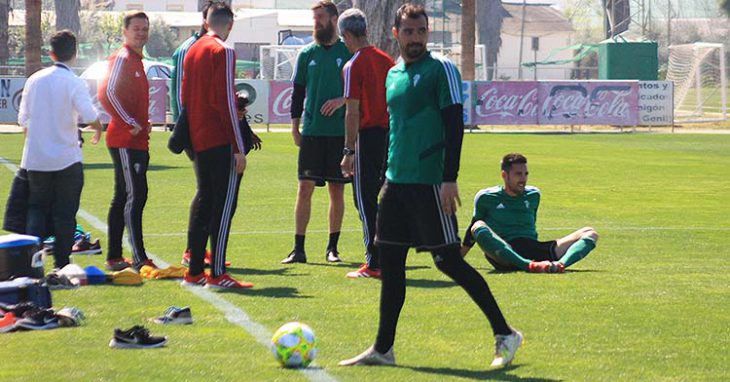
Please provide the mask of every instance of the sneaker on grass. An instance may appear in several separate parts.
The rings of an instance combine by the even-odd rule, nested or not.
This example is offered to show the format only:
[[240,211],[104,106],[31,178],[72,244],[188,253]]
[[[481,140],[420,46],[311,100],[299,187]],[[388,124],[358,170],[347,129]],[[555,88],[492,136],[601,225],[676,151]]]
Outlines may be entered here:
[[32,310],[25,313],[23,318],[19,319],[15,322],[15,327],[19,329],[36,330],[44,330],[53,329],[59,327],[60,325],[58,318],[55,314],[52,309],[35,309],[37,310]]
[[342,261],[337,250],[329,249],[326,251],[326,261],[329,262],[335,263],[340,262]]
[[167,337],[151,336],[148,329],[147,329],[142,326],[134,326],[128,330],[114,329],[114,336],[108,345],[113,348],[128,349],[153,348],[163,347],[167,342]]
[[193,322],[190,307],[186,307],[180,308],[173,306],[168,308],[163,316],[155,318],[153,322],[160,324],[192,324]]
[[187,286],[203,286],[206,284],[208,276],[204,271],[198,275],[190,275],[187,270],[184,274],[183,279],[180,285]]
[[360,266],[356,271],[348,272],[346,275],[347,278],[381,278],[381,271],[378,269],[373,269],[369,267],[367,263]]
[[495,346],[495,357],[491,364],[492,367],[498,367],[505,366],[511,363],[515,356],[517,350],[523,341],[523,337],[522,333],[512,328],[512,333],[509,335],[496,335],[495,338],[496,341]]
[[353,358],[341,361],[337,364],[341,366],[372,365],[384,365],[391,366],[395,365],[395,360],[392,346],[384,355],[375,350],[373,345],[364,352]]
[[252,283],[244,282],[240,282],[234,279],[227,273],[226,273],[216,278],[209,277],[206,283],[205,287],[211,289],[244,289],[251,288],[254,286]]
[[120,258],[116,259],[110,259],[106,261],[106,265],[105,266],[107,270],[115,272],[117,271],[121,271],[128,268],[132,266],[131,261],[127,259],[123,258]]
[[292,250],[287,256],[286,258],[281,261],[282,264],[301,263],[306,263],[307,261],[306,255],[305,252],[301,252],[294,250]]
[[76,241],[72,248],[72,254],[77,255],[84,255],[101,254],[102,250],[99,239],[95,240],[93,243],[86,236],[82,236],[79,240]]

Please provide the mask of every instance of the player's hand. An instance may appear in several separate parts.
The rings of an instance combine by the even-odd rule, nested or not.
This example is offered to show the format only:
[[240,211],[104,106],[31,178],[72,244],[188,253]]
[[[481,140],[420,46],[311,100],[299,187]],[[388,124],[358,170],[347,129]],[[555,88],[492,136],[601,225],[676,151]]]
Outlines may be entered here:
[[237,116],[239,120],[245,118],[247,111],[247,109],[245,108],[241,109],[238,109],[237,112]]
[[136,136],[141,132],[143,128],[140,125],[135,123],[132,130],[131,129],[130,133],[132,136]]
[[301,133],[298,128],[296,129],[292,129],[292,134],[294,142],[294,144],[298,147],[300,147],[301,143],[302,137]]
[[447,182],[441,184],[441,201],[442,209],[446,215],[455,214],[457,210],[457,206],[461,206],[461,202],[458,193],[458,187],[456,182]]
[[345,100],[344,96],[339,98],[331,99],[324,103],[320,110],[321,114],[325,116],[330,116],[334,114],[334,112],[345,104]]
[[235,163],[236,173],[240,175],[243,174],[246,167],[247,162],[246,157],[243,153],[235,153],[234,156]]
[[341,167],[342,173],[344,177],[350,177],[354,176],[354,155],[343,155],[343,158],[340,165]]
[[252,150],[256,151],[260,150],[262,145],[262,141],[258,135],[252,132]]
[[91,139],[90,141],[93,145],[97,145],[99,143],[101,136],[101,130],[94,130],[94,134]]

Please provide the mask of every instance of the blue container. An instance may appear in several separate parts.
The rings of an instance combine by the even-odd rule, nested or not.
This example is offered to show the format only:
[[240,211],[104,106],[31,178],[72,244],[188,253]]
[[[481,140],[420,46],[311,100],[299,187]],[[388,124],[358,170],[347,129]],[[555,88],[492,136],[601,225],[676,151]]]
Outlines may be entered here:
[[14,234],[0,236],[0,281],[7,280],[12,278],[25,276],[39,279],[43,277],[44,273],[40,239],[34,236]]

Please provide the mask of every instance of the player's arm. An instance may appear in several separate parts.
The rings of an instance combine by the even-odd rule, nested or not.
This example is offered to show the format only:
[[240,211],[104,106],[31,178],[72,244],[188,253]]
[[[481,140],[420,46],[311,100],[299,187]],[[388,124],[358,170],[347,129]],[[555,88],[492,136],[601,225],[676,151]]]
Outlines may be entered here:
[[360,100],[362,91],[361,86],[362,83],[359,68],[352,60],[344,66],[343,70],[344,92],[343,97],[346,101],[345,122],[345,149],[343,152],[343,158],[341,162],[341,168],[344,176],[354,176],[354,153],[358,136],[360,117]]
[[30,111],[29,102],[30,98],[29,95],[31,90],[34,86],[32,81],[27,81],[23,89],[21,98],[20,103],[18,115],[18,123],[22,128],[25,135],[27,133],[28,123],[30,119]]
[[437,88],[439,103],[444,130],[445,156],[441,200],[444,212],[448,214],[455,213],[457,205],[461,204],[458,193],[457,180],[460,161],[464,127],[461,83],[460,75],[454,64],[447,60],[442,61],[443,69],[439,78],[439,84]]
[[128,60],[120,54],[117,54],[109,70],[109,77],[106,92],[106,96],[113,109],[113,112],[127,124],[132,126],[131,135],[137,135],[143,128],[141,124],[133,118],[131,114],[127,112],[129,105],[124,105],[127,101],[128,97],[120,97],[119,94],[125,94],[131,89],[125,89],[125,80],[123,76],[126,71],[126,66],[129,65]]
[[292,129],[292,134],[295,145],[300,146],[301,140],[300,123],[302,114],[304,110],[304,102],[306,94],[307,59],[307,55],[302,51],[300,51],[297,57],[297,63],[292,77],[293,87],[290,114],[291,115]]
[[222,89],[216,89],[216,93],[225,96],[225,100],[221,103],[215,103],[219,105],[225,105],[225,109],[221,111],[226,117],[223,119],[231,130],[234,138],[233,147],[236,168],[237,174],[242,174],[246,166],[245,147],[243,138],[238,124],[237,99],[235,87],[235,53],[233,49],[226,47],[220,53],[216,55],[217,60],[223,60],[222,65],[215,67],[221,67],[226,69],[218,72],[225,73],[225,79],[221,76],[214,86],[222,86]]
[[184,56],[183,47],[182,45],[173,53],[172,60],[174,64],[171,73],[171,77],[172,93],[170,97],[170,106],[174,122],[178,119],[182,102],[182,72]]
[[94,106],[89,95],[89,89],[88,89],[85,81],[79,80],[74,88],[72,96],[72,101],[75,109],[79,114],[83,122],[88,124],[93,131],[94,129],[94,135],[91,140],[91,143],[95,145],[99,142],[101,135],[102,127],[98,117],[98,112]]

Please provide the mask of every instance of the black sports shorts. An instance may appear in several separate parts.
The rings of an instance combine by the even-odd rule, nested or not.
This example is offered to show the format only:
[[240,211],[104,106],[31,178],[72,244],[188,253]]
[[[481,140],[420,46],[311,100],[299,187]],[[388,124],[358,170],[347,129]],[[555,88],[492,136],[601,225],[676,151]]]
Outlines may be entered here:
[[[541,261],[556,261],[558,260],[556,252],[557,243],[555,240],[542,242],[529,238],[515,238],[507,242],[517,254],[528,260]],[[518,268],[510,264],[505,264],[502,261],[494,259],[485,253],[485,257],[489,263],[493,265],[496,270],[501,271],[509,271],[518,270]]]
[[298,178],[301,180],[311,180],[315,182],[316,186],[324,186],[326,182],[341,183],[349,183],[352,179],[343,177],[340,165],[343,156],[344,136],[302,136],[299,153],[298,162]]

